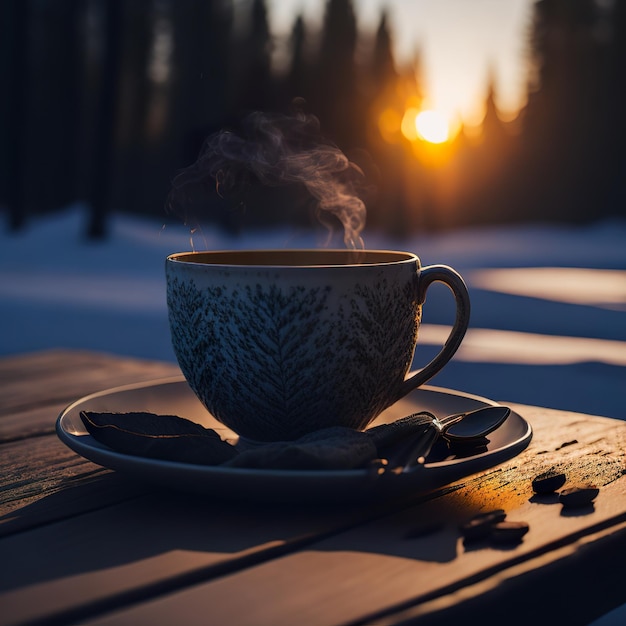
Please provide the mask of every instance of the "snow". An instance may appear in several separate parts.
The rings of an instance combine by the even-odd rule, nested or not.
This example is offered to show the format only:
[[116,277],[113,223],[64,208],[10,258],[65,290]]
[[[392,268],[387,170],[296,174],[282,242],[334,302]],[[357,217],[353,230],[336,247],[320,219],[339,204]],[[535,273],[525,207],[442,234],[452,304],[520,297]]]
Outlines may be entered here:
[[[378,233],[363,233],[367,248],[405,249],[419,254],[423,265],[443,263],[456,268],[468,282],[472,304],[471,326],[458,354],[429,384],[465,391],[501,401],[525,403],[626,419],[626,240],[626,221],[615,220],[577,227],[535,224],[520,226],[474,228],[447,233],[423,234],[395,241]],[[0,233],[0,356],[57,347],[95,350],[150,359],[175,360],[170,344],[165,297],[164,260],[167,254],[193,249],[219,249],[319,247],[315,234],[276,229],[233,237],[209,228],[191,234],[183,225],[164,225],[156,221],[120,215],[113,215],[109,239],[95,244],[83,238],[86,209],[76,205],[61,213],[35,220],[20,234]],[[445,286],[434,284],[428,293],[415,364],[419,367],[435,355],[454,318],[452,297]]]

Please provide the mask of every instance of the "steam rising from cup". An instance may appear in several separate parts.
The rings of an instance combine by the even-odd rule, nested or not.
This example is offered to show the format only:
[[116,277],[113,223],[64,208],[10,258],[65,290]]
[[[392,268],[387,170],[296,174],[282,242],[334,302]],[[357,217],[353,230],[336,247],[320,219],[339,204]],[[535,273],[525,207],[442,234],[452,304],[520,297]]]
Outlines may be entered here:
[[254,180],[265,186],[303,185],[316,202],[321,217],[324,213],[334,215],[344,227],[344,243],[349,249],[363,249],[361,234],[365,224],[366,209],[356,190],[363,173],[336,145],[321,137],[318,119],[313,116],[300,113],[291,116],[256,112],[247,116],[242,123],[241,132],[226,130],[219,131],[206,139],[196,162],[175,176],[168,201],[170,209],[178,202],[188,186],[213,182],[218,193],[223,196],[238,185]]

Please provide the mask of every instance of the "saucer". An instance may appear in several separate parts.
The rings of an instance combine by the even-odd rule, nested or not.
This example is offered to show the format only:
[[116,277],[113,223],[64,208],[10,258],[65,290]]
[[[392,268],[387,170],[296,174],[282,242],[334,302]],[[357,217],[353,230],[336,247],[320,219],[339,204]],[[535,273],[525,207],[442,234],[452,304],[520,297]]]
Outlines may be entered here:
[[[179,376],[114,388],[86,396],[69,405],[57,418],[56,431],[61,441],[80,455],[96,464],[170,488],[230,499],[269,502],[377,501],[419,495],[499,464],[515,456],[527,447],[532,437],[532,428],[524,418],[513,411],[502,425],[490,434],[486,448],[473,455],[432,460],[405,473],[378,475],[366,469],[342,470],[275,470],[206,466],[159,460],[119,453],[99,443],[89,435],[80,418],[80,411],[119,412],[145,411],[160,414],[172,414],[192,420],[218,432],[222,438],[232,442],[237,440],[237,435],[213,418],[198,400],[183,377]],[[439,416],[462,412],[497,403],[485,398],[449,389],[423,385],[382,413],[370,426],[394,421],[409,414],[425,410]]]

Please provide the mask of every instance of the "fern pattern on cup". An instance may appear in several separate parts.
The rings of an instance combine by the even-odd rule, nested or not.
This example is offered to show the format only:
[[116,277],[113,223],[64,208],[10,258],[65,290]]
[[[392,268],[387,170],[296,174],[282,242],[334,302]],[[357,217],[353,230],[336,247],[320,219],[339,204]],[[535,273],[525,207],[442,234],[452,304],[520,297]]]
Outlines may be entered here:
[[355,284],[344,293],[336,294],[331,286],[306,287],[301,285],[281,287],[271,283],[214,285],[199,288],[192,279],[182,280],[175,276],[168,284],[167,295],[172,344],[181,369],[194,392],[216,418],[246,438],[263,441],[293,439],[312,430],[339,424],[358,429],[363,428],[398,396],[400,386],[411,363],[421,315],[414,281],[389,284],[383,277],[375,284]]

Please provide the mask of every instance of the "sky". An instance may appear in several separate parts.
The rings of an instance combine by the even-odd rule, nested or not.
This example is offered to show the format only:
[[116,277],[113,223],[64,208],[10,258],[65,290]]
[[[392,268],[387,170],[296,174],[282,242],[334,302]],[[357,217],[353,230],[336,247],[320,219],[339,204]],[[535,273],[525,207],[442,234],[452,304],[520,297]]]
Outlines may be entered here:
[[[431,383],[436,386],[467,392],[498,401],[517,402],[625,419],[624,391],[626,382],[626,221],[611,221],[581,227],[526,225],[478,228],[455,232],[417,235],[399,242],[367,230],[363,235],[368,248],[401,249],[417,253],[423,264],[449,264],[460,272],[468,284],[471,303],[470,327],[459,351]],[[164,226],[157,221],[119,215],[112,218],[110,239],[93,245],[83,239],[87,209],[77,205],[61,213],[38,219],[17,236],[0,229],[0,355],[62,347],[92,350],[175,362],[167,319],[164,266],[166,254],[192,249],[189,230],[181,225]],[[414,367],[423,366],[441,348],[453,319],[454,302],[446,287],[435,283],[428,290]],[[310,234],[278,229],[228,236],[218,230],[206,229],[193,235],[195,249],[315,247],[319,245]]]
[[[429,98],[428,108],[439,110],[451,120],[461,118],[467,125],[475,125],[481,122],[488,78],[493,75],[497,91],[496,101],[504,117],[512,117],[525,102],[527,39],[534,0],[353,0],[359,31],[375,33],[383,8],[387,8],[397,63],[407,63],[419,52],[425,90]],[[268,0],[267,4],[272,32],[276,36],[278,51],[290,32],[296,15],[302,14],[311,28],[321,23],[326,0]]]

